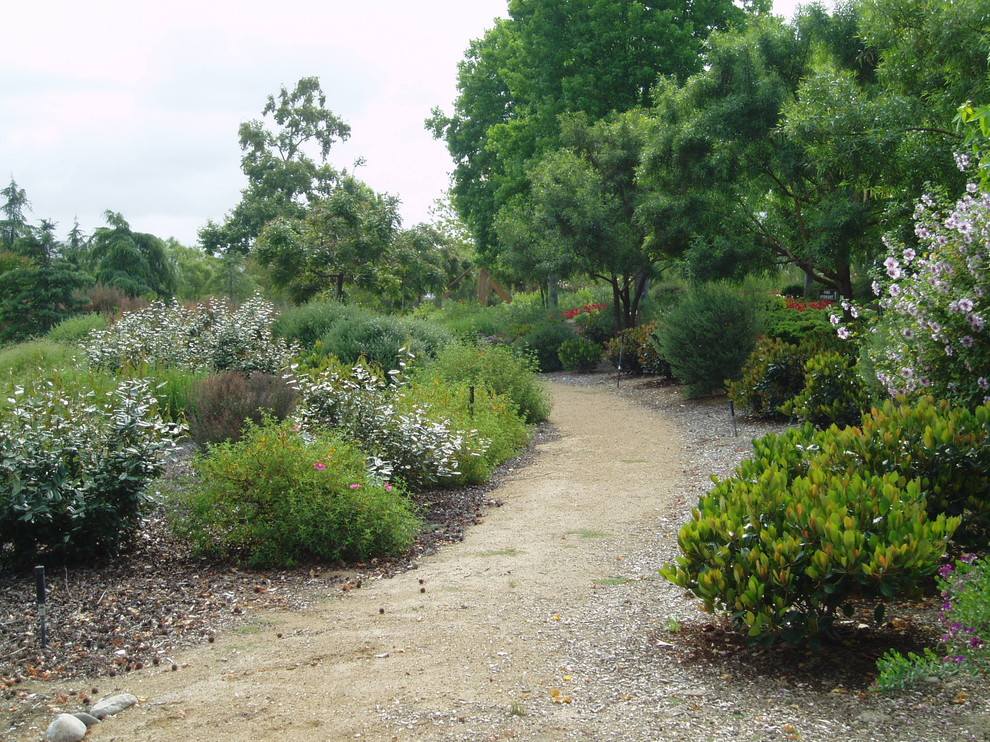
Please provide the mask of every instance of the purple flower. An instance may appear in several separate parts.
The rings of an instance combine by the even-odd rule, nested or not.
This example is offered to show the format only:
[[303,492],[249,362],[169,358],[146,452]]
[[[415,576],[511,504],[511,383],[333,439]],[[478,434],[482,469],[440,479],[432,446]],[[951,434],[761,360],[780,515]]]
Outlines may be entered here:
[[960,342],[963,346],[968,348],[973,346],[975,341],[972,337],[967,335],[960,338]]
[[844,325],[837,330],[838,337],[844,340],[848,339],[851,335],[850,331]]
[[973,313],[970,313],[967,318],[973,330],[980,333],[983,329],[985,324],[983,318]]
[[907,248],[903,254],[903,258],[906,264],[910,264],[914,260],[916,256],[916,252],[911,248]]
[[957,311],[964,313],[972,312],[974,305],[971,299],[967,298],[964,298],[957,301]]
[[359,489],[361,488],[361,484],[352,484],[348,486],[350,487],[349,488],[353,490]]
[[314,466],[315,469],[320,470],[324,470],[328,467],[322,462],[317,462]]
[[985,377],[981,377],[976,381],[980,387],[985,390],[990,388],[990,381]]

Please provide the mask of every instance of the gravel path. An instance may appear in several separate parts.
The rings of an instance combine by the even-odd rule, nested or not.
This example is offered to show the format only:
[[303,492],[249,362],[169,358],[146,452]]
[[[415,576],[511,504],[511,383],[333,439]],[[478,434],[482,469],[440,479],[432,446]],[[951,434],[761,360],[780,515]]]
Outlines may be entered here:
[[[91,730],[93,740],[421,740],[990,740],[988,693],[976,679],[961,678],[883,697],[867,689],[876,655],[918,637],[930,642],[931,603],[889,607],[887,628],[851,632],[847,641],[819,655],[750,650],[720,621],[698,611],[691,597],[656,575],[659,567],[676,556],[676,532],[713,474],[724,475],[749,451],[749,440],[775,427],[736,420],[736,433],[723,400],[684,402],[675,389],[644,381],[560,374],[552,376],[555,435],[542,436],[528,465],[507,472],[493,496],[504,506],[485,510],[459,540],[400,573],[384,571],[358,583],[356,575],[313,575],[282,590],[291,609],[245,603],[241,622],[216,632],[214,641],[178,652],[164,664],[99,679],[100,696],[127,691],[142,699],[138,706]],[[86,682],[29,678],[17,684],[8,705],[27,704],[32,693],[47,699],[46,718],[22,721],[6,740],[36,740],[55,712],[76,710]]]

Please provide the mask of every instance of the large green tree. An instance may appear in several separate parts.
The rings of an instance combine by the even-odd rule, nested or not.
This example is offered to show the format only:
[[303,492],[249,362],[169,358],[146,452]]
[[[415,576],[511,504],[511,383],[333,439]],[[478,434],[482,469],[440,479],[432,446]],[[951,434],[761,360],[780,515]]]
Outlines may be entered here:
[[326,107],[326,99],[317,77],[304,77],[290,90],[283,86],[277,97],[270,95],[262,112],[263,119],[241,123],[238,140],[242,151],[241,166],[248,182],[239,202],[220,225],[212,220],[198,232],[201,244],[210,253],[236,251],[246,254],[267,223],[276,218],[302,219],[313,200],[330,196],[343,175],[327,161],[330,151],[336,141],[348,139],[350,132],[348,125]]
[[104,215],[108,226],[97,228],[92,238],[88,258],[92,270],[98,283],[117,288],[131,297],[150,296],[161,298],[174,297],[176,285],[175,267],[169,256],[163,241],[154,235],[132,231],[129,224],[119,212],[107,211]]
[[302,216],[294,217],[283,216],[270,220],[261,231],[252,254],[258,262],[270,269],[273,283],[278,287],[286,290],[294,301],[302,302],[331,290],[338,299],[344,299],[345,284],[374,285],[378,279],[377,273],[386,259],[400,224],[397,200],[393,197],[376,193],[363,182],[351,176],[344,176],[329,194],[312,200]]
[[594,119],[644,105],[658,76],[667,75],[682,79],[699,68],[701,47],[711,30],[728,27],[733,21],[742,21],[745,13],[730,0],[662,0],[658,2],[619,0],[511,0],[508,20],[499,21],[483,38],[472,43],[458,71],[458,96],[451,116],[436,108],[427,124],[436,137],[444,139],[455,162],[453,196],[456,207],[472,231],[481,259],[491,265],[500,249],[494,226],[498,211],[528,190],[531,167],[545,154],[562,148],[560,114],[582,112]]

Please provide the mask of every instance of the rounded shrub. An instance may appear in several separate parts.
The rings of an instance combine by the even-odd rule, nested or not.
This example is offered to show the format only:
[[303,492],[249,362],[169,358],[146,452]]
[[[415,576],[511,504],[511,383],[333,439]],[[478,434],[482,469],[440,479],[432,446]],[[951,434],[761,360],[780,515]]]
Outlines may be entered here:
[[706,610],[727,612],[753,641],[784,640],[794,644],[818,642],[830,632],[838,614],[855,596],[885,598],[917,592],[922,581],[937,572],[948,540],[960,520],[941,515],[929,520],[920,479],[908,480],[896,473],[881,476],[858,472],[832,471],[813,461],[803,475],[795,476],[772,458],[775,443],[770,442],[767,459],[758,448],[755,459],[743,463],[732,478],[721,481],[703,498],[677,538],[683,556],[662,570],[662,575],[699,596]]
[[561,344],[567,340],[578,337],[576,331],[566,324],[559,322],[548,322],[540,325],[517,340],[514,346],[524,353],[531,353],[535,356],[540,372],[550,372],[562,370],[562,366],[559,352]]
[[869,406],[867,390],[856,368],[856,359],[837,352],[826,352],[812,356],[805,362],[803,388],[798,395],[781,405],[781,412],[803,422],[809,422],[821,429],[834,424],[841,426],[857,424]]
[[660,326],[660,321],[655,321],[621,331],[618,335],[607,343],[605,353],[613,367],[623,372],[636,375],[643,374],[660,375],[671,378],[671,369],[669,363],[659,355],[657,348],[657,332]]
[[188,497],[188,514],[181,530],[201,552],[234,558],[256,568],[287,567],[313,560],[332,562],[405,552],[412,544],[420,526],[412,504],[397,486],[369,477],[363,452],[334,432],[304,435],[292,423],[271,421],[259,426],[250,422],[241,441],[214,446],[194,461],[199,481]]
[[387,316],[355,316],[338,323],[322,338],[321,352],[327,355],[333,355],[345,364],[353,364],[363,357],[369,362],[385,369],[395,368],[400,360],[410,352],[419,357],[434,358],[443,347],[453,342],[453,336],[448,330],[435,322]]
[[755,304],[752,300],[724,286],[709,284],[698,287],[691,296],[672,310],[658,333],[658,354],[670,363],[674,377],[687,386],[688,396],[694,398],[724,391],[726,381],[738,378],[745,361],[754,348],[757,335]]
[[47,384],[38,392],[16,391],[12,406],[0,415],[0,561],[17,564],[42,559],[82,561],[114,555],[126,548],[138,530],[152,481],[164,471],[164,461],[181,429],[160,421],[148,383],[142,380],[124,380],[111,394],[95,398],[91,395],[71,395],[56,386]]
[[781,406],[797,397],[805,387],[805,364],[819,346],[815,341],[806,341],[799,344],[792,344],[776,338],[763,337],[758,340],[755,348],[743,366],[741,378],[728,384],[728,396],[742,410],[756,417],[768,419],[777,419],[785,416],[780,410]]
[[186,409],[190,437],[200,446],[239,440],[247,420],[259,425],[265,416],[281,421],[288,417],[294,406],[296,393],[284,379],[259,372],[248,374],[237,371],[228,371],[209,376],[194,383]]
[[275,335],[283,338],[290,342],[295,342],[305,349],[310,349],[334,327],[342,322],[364,318],[370,319],[373,315],[365,310],[335,301],[313,301],[303,305],[283,310],[273,324],[272,330]]
[[596,370],[602,355],[602,349],[598,343],[582,338],[570,338],[561,343],[558,353],[562,368],[567,371],[590,372]]
[[484,346],[452,345],[444,349],[436,359],[415,369],[414,377],[417,381],[484,386],[499,395],[506,397],[515,405],[526,422],[531,424],[544,421],[549,417],[551,406],[546,390],[541,384],[532,360],[518,355],[506,346]]

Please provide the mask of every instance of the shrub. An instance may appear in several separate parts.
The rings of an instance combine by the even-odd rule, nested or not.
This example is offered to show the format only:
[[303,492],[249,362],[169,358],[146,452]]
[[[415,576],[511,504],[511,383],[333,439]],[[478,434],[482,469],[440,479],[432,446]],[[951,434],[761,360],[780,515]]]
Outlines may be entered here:
[[220,374],[208,376],[194,384],[186,412],[189,423],[189,435],[199,446],[239,440],[247,419],[259,425],[265,416],[281,422],[288,417],[294,406],[296,393],[285,380],[258,372],[249,375],[239,371],[226,371]]
[[174,366],[195,370],[217,370],[234,369],[246,372],[259,371],[275,374],[287,366],[296,348],[273,336],[274,306],[256,295],[235,309],[212,300],[208,304],[186,308],[176,303],[154,302],[147,308],[128,313],[106,329],[93,331],[84,345],[84,350],[92,367],[114,370],[146,364],[150,366],[169,367]]
[[65,345],[46,339],[23,342],[0,348],[0,378],[11,386],[28,383],[33,380],[48,374],[54,369],[67,368],[78,365],[73,349]]
[[[873,284],[885,314],[875,328],[884,342],[872,347],[877,377],[892,396],[900,394],[915,396],[935,395],[972,408],[990,399],[990,312],[990,252],[980,240],[990,227],[990,194],[970,185],[970,194],[961,199],[947,217],[939,213],[934,200],[927,196],[916,206],[916,235],[920,241],[917,249],[886,241],[889,251],[881,280]],[[849,336],[849,328],[842,327],[839,332]]]
[[615,338],[608,342],[605,353],[613,367],[624,372],[637,375],[642,374],[662,375],[670,379],[671,373],[670,364],[660,356],[657,350],[657,333],[661,323],[657,321],[621,331]]
[[742,410],[756,417],[774,419],[782,417],[779,407],[798,395],[804,387],[804,365],[813,352],[814,344],[804,343],[796,345],[774,338],[764,337],[757,341],[756,347],[743,366],[741,379],[728,383],[728,396]]
[[484,386],[496,394],[506,397],[515,405],[526,422],[532,424],[544,421],[549,417],[551,406],[546,390],[539,382],[533,360],[517,355],[507,346],[480,346],[452,345],[444,349],[437,359],[414,370],[414,377],[424,383],[436,380],[442,383]]
[[107,321],[104,315],[92,313],[74,315],[63,320],[55,326],[47,333],[46,338],[51,341],[70,344],[77,344],[86,339],[91,331],[104,329],[107,325]]
[[201,552],[235,557],[253,567],[290,567],[309,560],[337,561],[405,552],[412,544],[420,525],[412,506],[399,488],[368,475],[363,452],[334,432],[305,435],[290,422],[268,422],[259,426],[250,422],[241,441],[215,445],[194,461],[199,480],[188,500],[189,512],[182,530]]
[[358,315],[339,322],[322,338],[321,352],[335,357],[346,364],[355,364],[361,358],[384,369],[393,369],[408,351],[419,357],[434,358],[443,347],[453,342],[453,336],[444,328],[433,322],[386,316],[362,316]]
[[877,663],[879,673],[875,686],[882,690],[902,688],[914,682],[934,676],[955,674],[963,670],[979,675],[990,669],[990,562],[986,558],[977,561],[974,554],[942,567],[938,582],[943,601],[940,620],[944,630],[942,637],[946,655],[939,658],[931,649],[926,649],[922,657],[910,652],[906,658],[895,650],[888,651]]
[[781,305],[777,304],[769,306],[760,313],[760,321],[764,334],[768,337],[775,338],[791,344],[798,344],[805,341],[816,341],[825,348],[829,346],[837,348],[840,344],[830,321],[830,311],[826,308],[811,308],[807,302],[801,302]]
[[540,325],[535,329],[519,338],[514,345],[525,353],[531,353],[535,356],[540,371],[545,372],[560,371],[562,367],[559,352],[560,347],[563,342],[577,337],[575,330],[561,322],[549,322]]
[[569,371],[591,372],[597,368],[602,355],[601,346],[594,342],[581,338],[571,338],[562,342],[558,351],[560,362],[563,369]]
[[790,284],[782,288],[779,292],[781,296],[796,298],[804,298],[805,294],[805,288],[803,283],[797,283],[793,284]]
[[125,547],[138,529],[151,482],[164,470],[164,456],[171,448],[180,428],[161,422],[157,415],[148,383],[140,380],[122,380],[114,392],[96,401],[90,396],[70,396],[57,387],[46,385],[38,392],[17,391],[13,403],[0,420],[0,538],[3,560],[18,563],[49,557],[71,560],[83,560],[116,554]]
[[816,354],[808,359],[804,366],[804,382],[802,391],[795,397],[783,404],[780,409],[800,421],[809,422],[820,428],[835,424],[842,426],[856,424],[869,406],[867,391],[855,368],[855,359],[836,352]]
[[432,418],[428,410],[418,405],[399,406],[398,399],[403,390],[363,364],[358,364],[347,373],[333,367],[312,375],[299,376],[293,383],[300,393],[296,417],[308,429],[337,429],[358,442],[369,455],[368,468],[382,479],[399,478],[411,487],[423,487],[460,475],[459,462],[466,456],[483,455],[488,443],[473,430],[463,432],[453,429],[448,420]]
[[746,359],[753,349],[756,339],[756,314],[753,301],[723,286],[708,285],[697,288],[692,296],[673,309],[658,333],[658,354],[669,362],[674,376],[686,385],[689,398],[724,391],[725,381],[737,378]]
[[89,300],[89,307],[92,312],[107,316],[136,311],[147,307],[150,303],[142,298],[132,298],[118,288],[98,283],[85,290],[82,295]]
[[340,323],[365,318],[370,319],[373,314],[355,306],[333,301],[313,301],[304,305],[287,309],[280,313],[272,327],[273,333],[291,343],[296,343],[304,349],[310,349],[331,330]]
[[497,466],[521,453],[529,442],[530,432],[517,407],[508,398],[494,393],[484,386],[472,386],[462,383],[454,384],[435,378],[427,383],[415,378],[400,399],[400,407],[409,409],[426,408],[436,418],[447,420],[453,429],[461,432],[473,430],[489,444],[478,456],[474,451],[463,451],[458,460],[459,474],[449,480],[452,485],[486,483]]
[[855,596],[888,597],[917,590],[920,581],[933,574],[959,519],[941,516],[929,521],[920,481],[893,474],[878,476],[865,473],[832,472],[813,461],[804,476],[795,476],[772,459],[760,458],[759,449],[754,460],[743,462],[733,478],[718,482],[713,490],[701,499],[691,521],[681,528],[678,541],[683,556],[661,571],[666,578],[698,595],[707,611],[723,610],[755,641],[784,640],[791,643],[816,642],[831,630],[838,612]]

